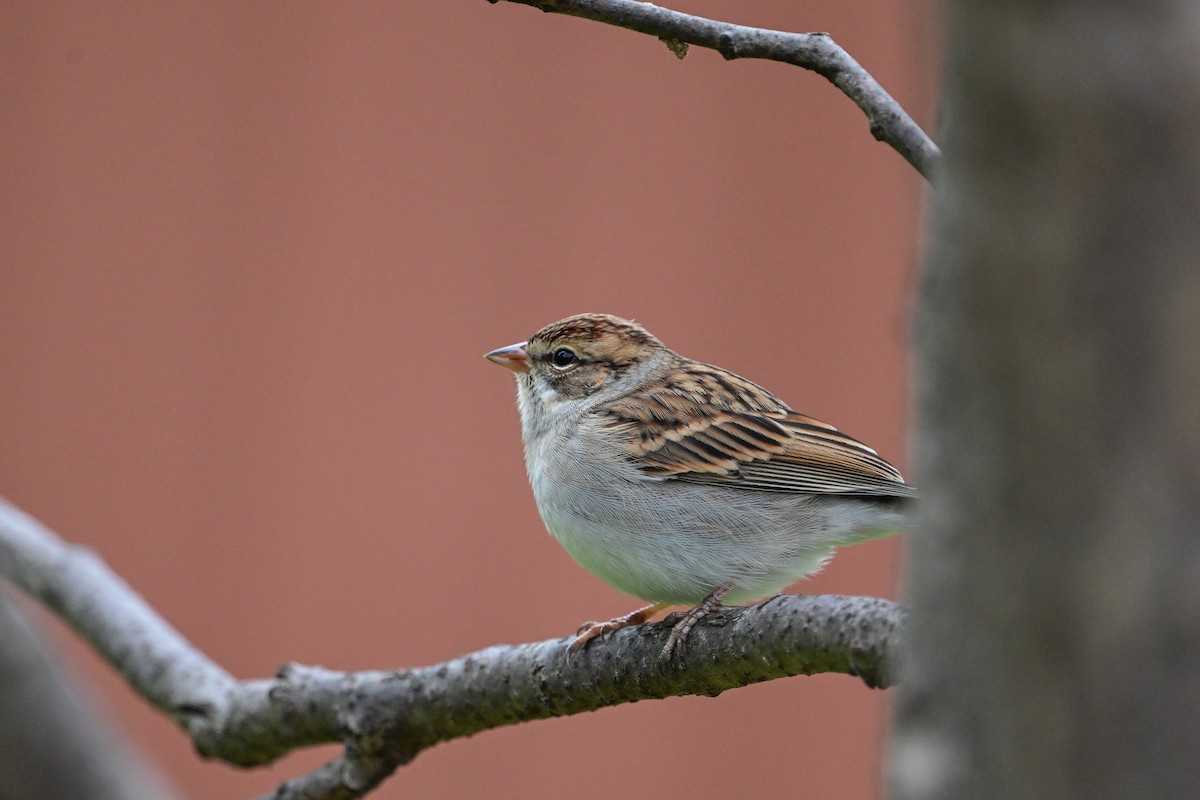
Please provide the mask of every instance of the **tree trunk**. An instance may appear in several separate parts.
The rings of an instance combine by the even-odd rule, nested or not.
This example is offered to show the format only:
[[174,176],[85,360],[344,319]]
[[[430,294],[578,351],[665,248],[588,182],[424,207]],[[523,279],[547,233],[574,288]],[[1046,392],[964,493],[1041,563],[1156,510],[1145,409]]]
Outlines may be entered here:
[[918,319],[918,472],[924,496],[912,543],[908,585],[912,612],[892,756],[891,796],[905,800],[984,798],[1190,798],[1200,793],[1200,12],[1194,0],[1139,2],[958,0],[953,5],[943,136],[945,167],[939,179]]

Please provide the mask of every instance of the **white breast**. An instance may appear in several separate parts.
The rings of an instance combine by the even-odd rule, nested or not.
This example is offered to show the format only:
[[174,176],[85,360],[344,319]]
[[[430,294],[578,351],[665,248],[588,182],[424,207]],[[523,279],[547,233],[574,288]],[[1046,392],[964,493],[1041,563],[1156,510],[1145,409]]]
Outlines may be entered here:
[[727,602],[747,602],[779,591],[798,578],[819,569],[837,544],[850,542],[862,525],[842,512],[842,499],[754,491],[647,477],[625,458],[616,434],[580,406],[523,386],[519,395],[527,469],[539,511],[548,530],[579,564],[617,589],[650,601],[695,605],[723,583],[734,585]]

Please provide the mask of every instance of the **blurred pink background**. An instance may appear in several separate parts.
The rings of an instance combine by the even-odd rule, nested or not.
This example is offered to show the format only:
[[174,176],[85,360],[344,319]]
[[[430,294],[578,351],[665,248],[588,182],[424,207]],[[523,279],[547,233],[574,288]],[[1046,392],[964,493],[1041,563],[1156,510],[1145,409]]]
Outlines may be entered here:
[[[6,3],[0,10],[0,199],[1,493],[70,539],[93,547],[181,632],[239,677],[264,677],[288,660],[348,670],[426,665],[496,643],[553,638],[636,605],[574,564],[543,530],[524,475],[512,377],[480,357],[570,313],[601,310],[637,318],[680,352],[736,370],[867,442],[905,469],[908,320],[923,181],[894,151],[872,140],[862,113],[821,77],[776,63],[732,61],[697,48],[681,63],[653,38],[505,3],[443,2],[126,4]],[[374,797],[870,798],[877,797],[888,697],[844,676],[788,679],[705,698],[649,702],[498,730],[434,748],[398,772]],[[829,31],[929,128],[932,41],[929,4],[691,0],[678,9],[758,26]],[[236,797],[262,792],[334,755],[327,747],[251,772],[199,760],[185,737],[54,622],[55,642],[123,728],[189,796]],[[797,591],[897,596],[899,540],[852,547]]]

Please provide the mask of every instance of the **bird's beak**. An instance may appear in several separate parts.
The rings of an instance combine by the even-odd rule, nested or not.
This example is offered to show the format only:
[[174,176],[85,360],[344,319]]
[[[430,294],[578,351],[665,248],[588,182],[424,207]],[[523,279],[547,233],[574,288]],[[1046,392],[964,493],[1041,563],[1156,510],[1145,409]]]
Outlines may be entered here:
[[516,373],[529,373],[531,368],[528,354],[525,347],[526,342],[522,342],[494,350],[486,354],[485,358]]

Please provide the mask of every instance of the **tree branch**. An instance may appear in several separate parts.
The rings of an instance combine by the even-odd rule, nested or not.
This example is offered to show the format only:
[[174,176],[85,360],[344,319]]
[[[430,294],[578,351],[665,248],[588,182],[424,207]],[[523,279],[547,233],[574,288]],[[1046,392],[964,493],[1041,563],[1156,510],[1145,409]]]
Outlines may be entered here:
[[[655,36],[661,40],[681,59],[686,53],[688,44],[716,50],[726,59],[755,58],[779,61],[814,71],[828,79],[866,114],[873,137],[892,147],[928,180],[933,181],[940,155],[939,149],[896,100],[852,57],[826,33],[794,33],[737,25],[682,13],[637,0],[505,0],[509,2],[535,7],[545,12],[579,17]],[[501,0],[487,0],[494,4]]]
[[890,686],[905,612],[893,602],[874,598],[780,596],[753,607],[728,609],[708,617],[692,632],[681,659],[663,666],[658,659],[673,620],[631,628],[597,640],[581,653],[567,654],[570,637],[520,645],[498,645],[433,666],[395,671],[345,673],[287,664],[274,679],[237,681],[186,641],[93,553],[68,543],[16,508],[0,500],[0,574],[54,609],[124,675],[134,689],[172,716],[189,733],[201,754],[243,766],[262,765],[298,747],[335,741],[345,745],[344,754],[313,773],[285,783],[271,796],[280,799],[361,797],[401,765],[437,743],[520,722],[573,714],[639,700],[691,694],[714,696],[732,688],[781,677],[831,672],[858,676],[870,687]]
[[114,728],[108,714],[93,704],[56,657],[4,585],[0,590],[0,721],[0,773],[3,777],[3,800],[42,800],[46,798],[87,798],[91,800],[143,800],[150,797],[165,800],[178,796]]

